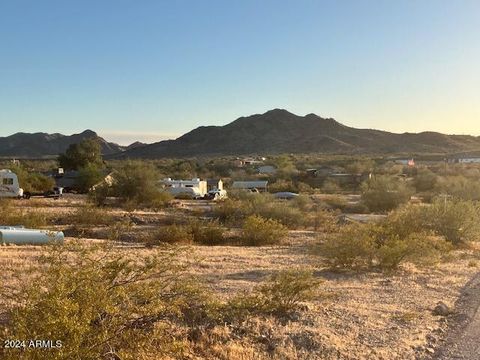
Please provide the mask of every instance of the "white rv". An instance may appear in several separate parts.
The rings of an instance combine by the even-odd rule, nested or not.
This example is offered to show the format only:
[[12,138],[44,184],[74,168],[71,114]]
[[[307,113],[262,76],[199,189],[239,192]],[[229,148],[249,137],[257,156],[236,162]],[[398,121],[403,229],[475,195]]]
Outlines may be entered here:
[[24,189],[20,188],[18,179],[17,175],[10,170],[6,169],[2,169],[4,170],[0,170],[0,198],[23,198],[23,190]]

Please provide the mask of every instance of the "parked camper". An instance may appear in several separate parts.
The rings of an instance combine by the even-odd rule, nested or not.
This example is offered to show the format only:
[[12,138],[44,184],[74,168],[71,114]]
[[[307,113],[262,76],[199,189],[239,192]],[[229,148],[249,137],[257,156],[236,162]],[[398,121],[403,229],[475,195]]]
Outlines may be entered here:
[[24,189],[20,188],[18,179],[17,175],[8,169],[0,170],[0,198],[23,198],[23,190]]
[[198,178],[196,178],[189,180],[175,180],[170,178],[166,178],[161,181],[167,192],[178,198],[185,197],[190,197],[196,199],[203,198],[207,193],[207,182]]

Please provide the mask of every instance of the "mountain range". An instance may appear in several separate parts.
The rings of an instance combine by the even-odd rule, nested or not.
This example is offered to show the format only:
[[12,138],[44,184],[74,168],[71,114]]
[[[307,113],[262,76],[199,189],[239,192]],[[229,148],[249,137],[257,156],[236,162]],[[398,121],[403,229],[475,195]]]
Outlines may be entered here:
[[242,117],[224,126],[201,126],[174,140],[167,140],[131,149],[118,155],[122,157],[139,158],[186,157],[205,155],[227,155],[293,153],[312,153],[316,152],[350,154],[360,153],[367,154],[424,153],[453,153],[480,150],[480,137],[464,135],[447,135],[435,132],[409,133],[400,134],[370,129],[358,129],[346,126],[331,118],[323,118],[313,114],[299,116],[282,109],[275,109],[265,113]]
[[21,157],[42,157],[59,154],[65,151],[68,146],[85,138],[95,137],[100,141],[104,155],[110,158],[154,158],[260,154],[299,153],[376,154],[395,154],[402,153],[419,154],[472,152],[480,150],[480,137],[465,135],[447,135],[435,132],[407,133],[400,134],[370,129],[359,129],[346,126],[331,118],[323,118],[314,114],[299,116],[282,109],[274,109],[265,113],[242,117],[224,126],[201,126],[174,140],[167,140],[149,144],[137,142],[127,147],[106,141],[91,130],[69,136],[54,134],[37,133],[33,134],[19,133],[6,137],[0,138],[0,156]]
[[57,133],[52,134],[42,133],[18,133],[5,137],[0,137],[0,157],[36,158],[43,158],[56,156],[64,152],[71,144],[78,143],[85,139],[94,138],[98,140],[101,146],[102,152],[105,155],[117,154],[123,152],[125,148],[117,144],[109,142],[98,136],[94,131],[86,130],[84,132],[68,136]]

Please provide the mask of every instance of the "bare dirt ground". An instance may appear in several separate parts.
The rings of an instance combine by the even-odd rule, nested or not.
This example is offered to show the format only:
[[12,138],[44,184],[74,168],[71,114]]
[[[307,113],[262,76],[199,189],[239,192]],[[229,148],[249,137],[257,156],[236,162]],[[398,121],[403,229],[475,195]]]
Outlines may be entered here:
[[[346,272],[340,273],[328,271],[319,258],[312,255],[311,248],[317,241],[317,235],[311,231],[291,231],[286,242],[282,245],[258,247],[220,246],[191,246],[189,261],[193,263],[191,271],[221,296],[226,298],[251,289],[272,274],[280,270],[296,268],[311,268],[322,282],[321,289],[315,300],[304,304],[303,309],[296,317],[284,322],[271,319],[257,319],[256,329],[260,338],[272,347],[271,359],[373,359],[384,360],[407,359],[454,358],[452,353],[446,353],[444,344],[472,344],[472,355],[478,343],[472,336],[478,336],[478,314],[473,322],[468,322],[474,330],[468,330],[464,338],[448,326],[459,322],[455,315],[445,317],[433,315],[432,310],[438,302],[442,301],[459,312],[472,310],[471,305],[461,305],[465,298],[478,296],[480,291],[473,289],[472,280],[478,272],[478,248],[455,251],[448,261],[432,268],[418,268],[408,264],[395,273],[388,274],[377,272]],[[0,246],[0,284],[11,284],[13,272],[25,271],[36,262],[42,251],[39,246]],[[36,203],[20,202],[21,207],[62,214],[82,205],[82,199],[73,198],[47,202],[40,201]],[[141,257],[153,250],[141,246],[131,247],[119,244],[137,257]],[[135,216],[157,218],[166,216],[161,212],[137,212]],[[185,202],[184,208],[195,211],[195,206]],[[248,349],[249,344],[245,344],[239,339],[235,342]],[[264,358],[255,356],[252,349],[252,355],[244,359]],[[96,239],[83,239],[88,244]],[[209,204],[198,204],[203,207]]]

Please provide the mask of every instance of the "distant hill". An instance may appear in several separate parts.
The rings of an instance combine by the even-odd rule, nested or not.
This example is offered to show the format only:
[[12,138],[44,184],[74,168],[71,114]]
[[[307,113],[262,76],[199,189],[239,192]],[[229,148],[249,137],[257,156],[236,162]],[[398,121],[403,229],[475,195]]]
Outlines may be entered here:
[[187,157],[209,155],[271,154],[280,153],[310,153],[314,152],[351,154],[356,153],[449,153],[480,150],[480,138],[466,135],[446,135],[434,132],[410,133],[400,134],[377,130],[352,128],[344,125],[331,118],[323,118],[313,114],[298,116],[282,109],[276,109],[263,113],[240,118],[224,126],[201,126],[174,140],[162,141],[148,145],[133,147],[118,155],[119,157],[140,158]]
[[109,155],[122,152],[124,148],[117,144],[108,142],[97,135],[94,131],[87,130],[79,134],[75,134],[68,136],[57,133],[53,134],[41,133],[18,133],[5,137],[0,137],[0,157],[36,158],[40,158],[56,156],[64,152],[70,144],[78,143],[87,138],[96,138],[100,142],[103,155]]

